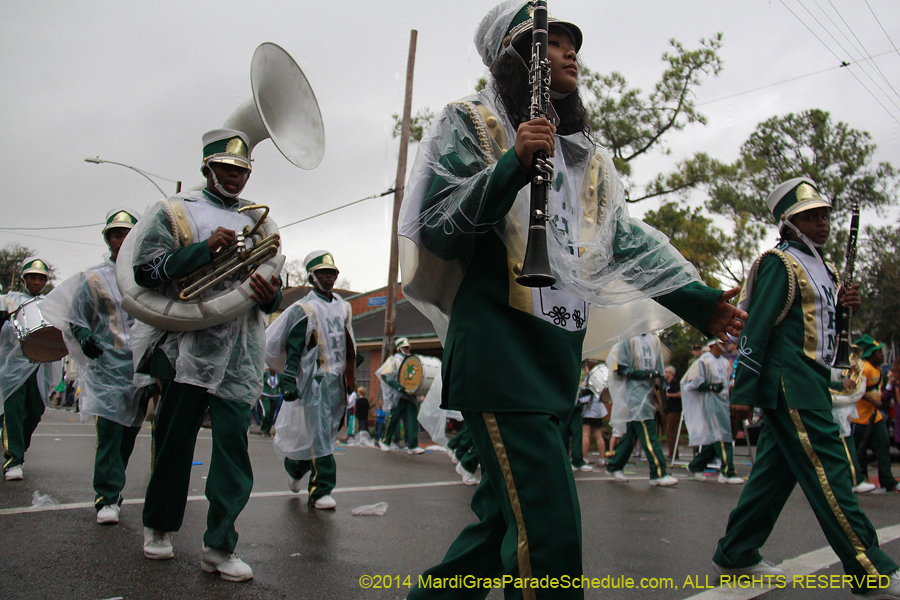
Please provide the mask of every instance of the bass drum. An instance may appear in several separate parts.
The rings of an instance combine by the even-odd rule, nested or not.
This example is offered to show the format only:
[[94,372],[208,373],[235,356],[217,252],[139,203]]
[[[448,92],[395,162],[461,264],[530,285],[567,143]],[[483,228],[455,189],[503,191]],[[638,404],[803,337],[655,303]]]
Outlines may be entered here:
[[434,382],[441,372],[441,361],[435,357],[410,355],[401,364],[398,375],[398,380],[401,386],[411,395],[420,396],[426,395]]
[[607,388],[608,368],[605,363],[600,363],[591,370],[587,382],[587,386],[595,395],[600,396]]
[[41,312],[39,298],[32,298],[21,305],[11,314],[11,319],[24,356],[34,362],[51,362],[59,360],[69,353],[66,346],[61,331],[45,320]]

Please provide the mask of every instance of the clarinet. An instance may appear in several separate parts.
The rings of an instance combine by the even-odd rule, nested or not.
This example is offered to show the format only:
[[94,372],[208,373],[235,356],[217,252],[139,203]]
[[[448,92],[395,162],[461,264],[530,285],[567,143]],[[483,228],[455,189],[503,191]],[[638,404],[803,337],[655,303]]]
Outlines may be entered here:
[[[531,180],[529,222],[526,250],[520,275],[515,278],[519,285],[530,287],[548,287],[556,284],[556,278],[551,274],[547,244],[547,231],[549,192],[555,169],[545,151],[539,151],[534,154],[529,176]],[[532,86],[531,119],[544,117],[551,119],[550,90],[551,66],[547,56],[548,34],[548,13],[546,0],[536,0],[534,4],[530,82]]]
[[[838,339],[836,352],[833,364],[833,368],[844,369],[850,369],[850,327],[852,312],[848,306],[840,305],[836,325]],[[852,283],[857,250],[857,241],[859,225],[859,204],[855,200],[851,208],[850,230],[846,255],[846,264],[842,285],[846,291]]]

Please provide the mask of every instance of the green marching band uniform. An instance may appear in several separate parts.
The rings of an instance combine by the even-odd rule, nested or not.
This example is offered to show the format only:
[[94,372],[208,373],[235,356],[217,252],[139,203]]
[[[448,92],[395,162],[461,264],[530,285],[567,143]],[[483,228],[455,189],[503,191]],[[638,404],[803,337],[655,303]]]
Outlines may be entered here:
[[398,426],[403,421],[408,441],[408,454],[422,454],[425,450],[418,448],[418,438],[419,426],[417,418],[419,407],[418,396],[408,393],[399,380],[401,366],[406,357],[410,356],[410,344],[407,338],[398,338],[395,342],[397,352],[386,360],[376,373],[380,380],[384,385],[381,390],[384,401],[383,409],[387,414],[384,431],[382,437],[378,443],[381,450],[390,451],[390,443]]
[[260,426],[260,434],[268,436],[271,435],[271,430],[276,412],[278,408],[281,397],[281,375],[274,371],[270,371],[264,374],[263,384],[263,388],[260,400],[262,414]]
[[[116,523],[122,500],[121,491],[125,483],[125,471],[146,411],[145,395],[153,388],[151,379],[145,375],[141,380],[142,389],[135,385],[130,333],[135,320],[122,309],[122,298],[116,281],[114,256],[110,255],[105,261],[68,279],[51,291],[42,304],[47,319],[62,331],[70,356],[77,365],[81,389],[80,412],[82,420],[93,419],[97,430],[97,440],[93,482],[99,523]],[[105,239],[109,231],[117,229],[131,230],[141,215],[123,209],[113,209],[108,215],[102,232]]]
[[[239,537],[233,524],[249,499],[253,481],[247,438],[251,407],[260,397],[264,368],[265,334],[264,314],[272,313],[281,301],[280,289],[273,300],[265,305],[257,305],[223,324],[194,331],[165,331],[137,320],[131,334],[137,372],[148,374],[160,381],[161,398],[153,426],[152,471],[144,503],[145,557],[158,559],[172,558],[171,533],[181,529],[189,488],[196,437],[207,409],[211,417],[212,451],[205,491],[209,504],[201,565],[205,571],[217,570],[209,561],[214,552],[222,553],[224,563],[239,561],[232,553]],[[203,173],[211,173],[216,185],[152,203],[130,235],[135,238],[132,265],[136,282],[143,287],[159,289],[171,297],[178,296],[173,280],[186,276],[213,262],[207,239],[221,226],[236,232],[255,224],[255,219],[237,209],[253,204],[225,191],[211,168],[217,164],[250,170],[249,142],[245,133],[221,128],[203,135]],[[239,582],[253,577],[251,570],[244,563],[232,576],[219,569],[223,578]],[[216,293],[231,286],[231,281],[222,281],[205,294]]]
[[[556,220],[548,227],[550,261],[559,280],[555,288],[527,288],[514,283],[524,252],[529,210],[528,176],[511,148],[516,130],[496,98],[493,80],[485,90],[444,108],[421,143],[401,210],[400,246],[405,296],[430,318],[444,344],[442,408],[462,411],[478,453],[483,475],[470,504],[479,521],[465,528],[447,552],[442,563],[426,571],[423,579],[469,575],[484,577],[582,576],[580,511],[571,468],[559,431],[559,423],[568,418],[577,392],[589,303],[612,308],[633,301],[635,320],[601,316],[598,323],[639,327],[634,333],[617,332],[612,340],[663,327],[678,320],[652,321],[657,302],[674,310],[687,321],[704,330],[721,292],[702,286],[693,268],[656,232],[626,214],[623,189],[608,155],[583,134],[557,135],[549,207]],[[504,49],[503,40],[530,30],[527,2],[505,2],[491,10],[476,31],[476,46],[488,67]],[[480,598],[489,592],[415,587],[407,598]],[[581,589],[527,590],[506,589],[506,598],[582,598]],[[551,19],[551,27],[565,27],[578,48],[582,38],[577,26]]]
[[[33,362],[23,354],[12,322],[7,322],[10,315],[24,303],[37,298],[42,302],[44,297],[40,292],[35,297],[27,292],[12,291],[0,298],[0,361],[0,412],[2,416],[3,468],[6,480],[18,480],[23,478],[24,456],[30,445],[32,435],[40,421],[53,388],[61,378],[61,365],[59,361],[41,363]],[[29,274],[49,276],[49,265],[38,257],[28,257],[21,263],[22,278]]]
[[334,509],[336,504],[330,495],[336,484],[336,465],[333,452],[341,422],[347,403],[347,390],[345,374],[351,361],[355,364],[355,344],[352,331],[352,311],[350,305],[337,295],[320,291],[313,274],[320,269],[338,270],[330,253],[317,250],[306,257],[304,264],[314,288],[307,296],[286,309],[267,329],[266,361],[269,367],[283,373],[282,383],[285,401],[278,415],[275,426],[274,451],[283,461],[290,478],[289,487],[294,492],[301,492],[300,481],[308,472],[308,505],[322,509]]
[[689,435],[689,444],[698,448],[697,453],[688,466],[688,470],[699,480],[705,481],[704,472],[709,462],[718,457],[722,464],[719,482],[739,485],[744,483],[743,479],[737,476],[733,460],[733,442],[729,396],[729,370],[728,359],[720,355],[723,351],[718,339],[707,341],[707,349],[688,369],[681,381],[682,400],[684,419]]
[[657,409],[656,388],[664,370],[661,344],[657,335],[645,334],[619,343],[612,348],[606,361],[609,371],[608,384],[613,403],[610,420],[613,430],[622,434],[613,456],[607,464],[607,471],[621,481],[627,480],[622,471],[629,459],[636,443],[640,441],[646,454],[650,470],[650,484],[666,487],[677,484],[677,479],[666,474],[665,458],[657,438],[655,416]]
[[875,530],[861,509],[853,492],[850,468],[837,424],[833,420],[829,384],[836,340],[835,321],[838,275],[832,266],[826,264],[812,242],[787,219],[803,211],[832,205],[820,195],[815,183],[802,177],[783,183],[770,194],[767,203],[780,227],[794,228],[801,242],[787,241],[761,255],[750,270],[739,305],[751,315],[741,336],[731,403],[762,408],[765,424],[759,437],[756,462],[737,505],[729,517],[725,535],[719,542],[713,560],[716,571],[725,575],[778,575],[784,573],[761,559],[759,549],[766,542],[783,507],[798,483],[806,496],[827,539],[847,574],[855,577],[852,591],[857,593],[878,582],[878,576],[896,572],[898,567],[879,547]]

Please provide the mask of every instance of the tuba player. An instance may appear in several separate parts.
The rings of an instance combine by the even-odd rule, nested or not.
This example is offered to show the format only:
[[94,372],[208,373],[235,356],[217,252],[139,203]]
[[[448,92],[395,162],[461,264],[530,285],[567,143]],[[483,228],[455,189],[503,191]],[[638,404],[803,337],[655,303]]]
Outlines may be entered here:
[[[252,274],[253,308],[220,325],[194,331],[165,331],[139,322],[135,329],[133,345],[137,369],[161,381],[161,399],[154,423],[153,469],[146,494],[143,516],[145,557],[152,559],[173,558],[171,534],[181,528],[188,493],[195,441],[205,412],[211,413],[213,447],[205,493],[210,504],[201,555],[201,568],[230,581],[245,581],[254,577],[251,568],[233,554],[238,536],[233,524],[248,501],[252,485],[252,472],[248,451],[247,428],[251,407],[260,396],[263,381],[265,336],[263,315],[273,312],[280,302],[280,280]],[[250,204],[239,197],[251,173],[250,147],[246,133],[220,128],[204,134],[201,172],[206,179],[206,188],[152,204],[132,234],[136,237],[132,265],[136,282],[143,287],[171,290],[173,279],[184,277],[211,263],[216,252],[235,243],[236,232],[255,221],[237,209]],[[211,291],[224,290],[230,282],[222,282]]]

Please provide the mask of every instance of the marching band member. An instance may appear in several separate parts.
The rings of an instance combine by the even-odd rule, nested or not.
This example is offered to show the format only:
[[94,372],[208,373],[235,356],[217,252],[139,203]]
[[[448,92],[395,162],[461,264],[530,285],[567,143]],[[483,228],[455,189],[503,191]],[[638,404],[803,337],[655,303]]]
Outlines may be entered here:
[[260,426],[260,435],[271,437],[271,429],[281,398],[281,377],[277,372],[272,369],[268,369],[264,377],[262,394],[260,400],[260,404],[262,415]]
[[607,462],[607,471],[620,481],[627,482],[628,478],[622,470],[630,458],[635,445],[639,440],[646,454],[650,471],[649,485],[654,486],[669,487],[677,484],[678,480],[666,473],[665,458],[657,438],[655,416],[657,410],[656,389],[663,375],[664,367],[661,342],[656,334],[644,334],[616,344],[610,352],[607,361],[609,372],[608,380],[612,403],[611,423],[624,433],[616,446],[614,456]]
[[314,251],[303,260],[313,290],[304,298],[287,308],[267,329],[266,359],[269,366],[283,373],[282,386],[284,403],[277,418],[274,445],[275,454],[284,459],[284,466],[289,476],[289,490],[298,493],[302,490],[301,480],[308,472],[308,506],[319,509],[335,509],[336,503],[331,494],[336,484],[336,464],[333,451],[342,419],[346,410],[348,390],[352,390],[355,380],[356,355],[352,327],[352,311],[350,305],[331,291],[339,273],[331,254],[326,251]]
[[390,404],[391,408],[388,412],[384,433],[378,443],[381,451],[390,451],[390,442],[402,419],[404,423],[408,445],[408,454],[414,455],[423,454],[425,450],[418,446],[418,435],[419,427],[417,417],[419,406],[418,397],[407,392],[399,382],[400,368],[405,358],[411,355],[411,347],[407,338],[401,337],[396,340],[395,345],[397,351],[385,361],[376,373],[383,385],[381,389],[386,405]]
[[[248,500],[253,483],[247,437],[250,409],[260,396],[264,367],[265,334],[263,313],[273,313],[280,301],[280,281],[273,277],[267,280],[257,273],[251,275],[252,299],[257,303],[250,310],[221,325],[195,331],[167,332],[138,321],[132,331],[136,369],[161,381],[161,397],[153,428],[154,460],[143,512],[145,557],[152,559],[172,559],[171,533],[181,529],[197,435],[206,409],[211,415],[213,444],[206,489],[209,509],[201,556],[201,568],[232,582],[252,579],[252,569],[233,554],[238,536],[233,524]],[[234,243],[239,230],[256,222],[251,216],[236,209],[251,204],[238,198],[252,172],[247,135],[236,130],[220,129],[204,133],[202,171],[207,188],[151,204],[131,235],[136,236],[133,265],[135,280],[140,286],[174,291],[173,279],[184,277],[211,263],[215,252]],[[231,282],[217,284],[212,291],[225,289]]]
[[[443,343],[443,408],[462,411],[480,457],[483,477],[471,500],[479,522],[464,529],[439,565],[426,571],[426,576],[543,577],[582,575],[580,513],[573,476],[559,431],[559,422],[570,409],[578,387],[588,303],[609,307],[644,298],[638,319],[617,319],[609,325],[655,328],[653,297],[702,329],[738,333],[744,313],[726,304],[737,290],[724,293],[702,286],[693,268],[656,233],[626,214],[623,188],[608,155],[591,142],[576,86],[582,33],[574,24],[551,19],[549,37],[550,91],[560,122],[556,127],[545,119],[530,120],[531,89],[527,62],[531,24],[528,2],[509,0],[490,10],[476,31],[475,43],[493,78],[483,91],[444,108],[420,144],[401,211],[401,259],[405,296],[431,319]],[[556,288],[526,288],[515,283],[529,225],[530,206],[528,169],[538,149],[552,157],[556,176],[550,188],[552,223],[547,230]],[[407,598],[471,598],[471,590],[434,590],[415,587]],[[524,597],[582,598],[582,590],[525,590]]]
[[101,264],[90,268],[68,279],[53,290],[41,304],[46,310],[46,318],[63,332],[69,354],[77,364],[81,388],[80,414],[83,421],[92,417],[95,422],[97,437],[93,481],[97,522],[101,524],[118,524],[126,468],[146,412],[145,396],[151,388],[149,377],[143,390],[134,384],[134,369],[130,335],[134,319],[121,308],[122,298],[115,278],[115,263],[122,243],[140,217],[138,213],[119,208],[108,212],[102,233],[110,251],[109,257]]
[[704,472],[712,458],[719,458],[722,464],[719,483],[740,485],[744,483],[743,479],[737,476],[733,461],[733,443],[728,383],[730,370],[727,361],[723,356],[724,350],[723,344],[715,338],[707,341],[706,351],[691,365],[681,381],[684,421],[689,433],[689,445],[698,447],[698,452],[687,468],[698,481],[707,481]]
[[882,404],[881,397],[881,372],[880,368],[884,361],[884,344],[880,344],[869,335],[865,334],[853,343],[860,348],[863,362],[862,376],[866,378],[866,393],[856,404],[857,416],[852,419],[853,444],[858,453],[861,479],[868,483],[868,466],[867,451],[870,447],[876,455],[879,488],[875,493],[889,492],[898,489],[898,481],[894,478],[891,470],[890,441],[885,421],[881,413]]
[[[730,514],[724,538],[720,539],[712,563],[717,574],[732,576],[779,576],[785,572],[761,559],[759,550],[768,538],[784,506],[797,484],[801,487],[829,543],[849,576],[854,576],[852,592],[880,598],[900,598],[900,573],[896,564],[879,547],[875,529],[861,509],[852,490],[852,476],[839,430],[833,419],[829,384],[836,340],[835,321],[837,302],[856,310],[862,304],[857,285],[838,289],[838,274],[822,259],[820,247],[829,239],[831,202],[820,195],[814,181],[799,177],[780,184],[767,198],[767,204],[776,221],[783,241],[775,249],[764,252],[751,268],[740,305],[751,313],[740,342],[731,403],[763,408],[765,424],[758,439],[756,461],[736,507]],[[880,575],[890,575],[890,587],[878,590]]]
[[867,473],[861,468],[858,457],[857,446],[853,438],[852,419],[858,418],[857,402],[865,395],[866,381],[860,370],[858,374],[859,382],[854,382],[853,378],[843,379],[841,370],[832,368],[831,373],[830,391],[832,396],[832,415],[835,422],[840,427],[840,435],[846,455],[852,478],[853,492],[859,494],[867,493],[875,490],[876,486],[868,481]]
[[41,363],[33,362],[23,354],[12,323],[6,323],[12,313],[26,302],[34,298],[45,298],[41,293],[48,281],[51,268],[39,257],[29,257],[21,262],[22,278],[25,284],[25,292],[12,291],[5,296],[0,296],[0,375],[0,397],[3,401],[1,409],[3,418],[2,435],[4,454],[3,468],[6,481],[22,480],[24,476],[24,456],[30,445],[32,435],[40,421],[52,391],[61,377],[61,363],[57,361]]

